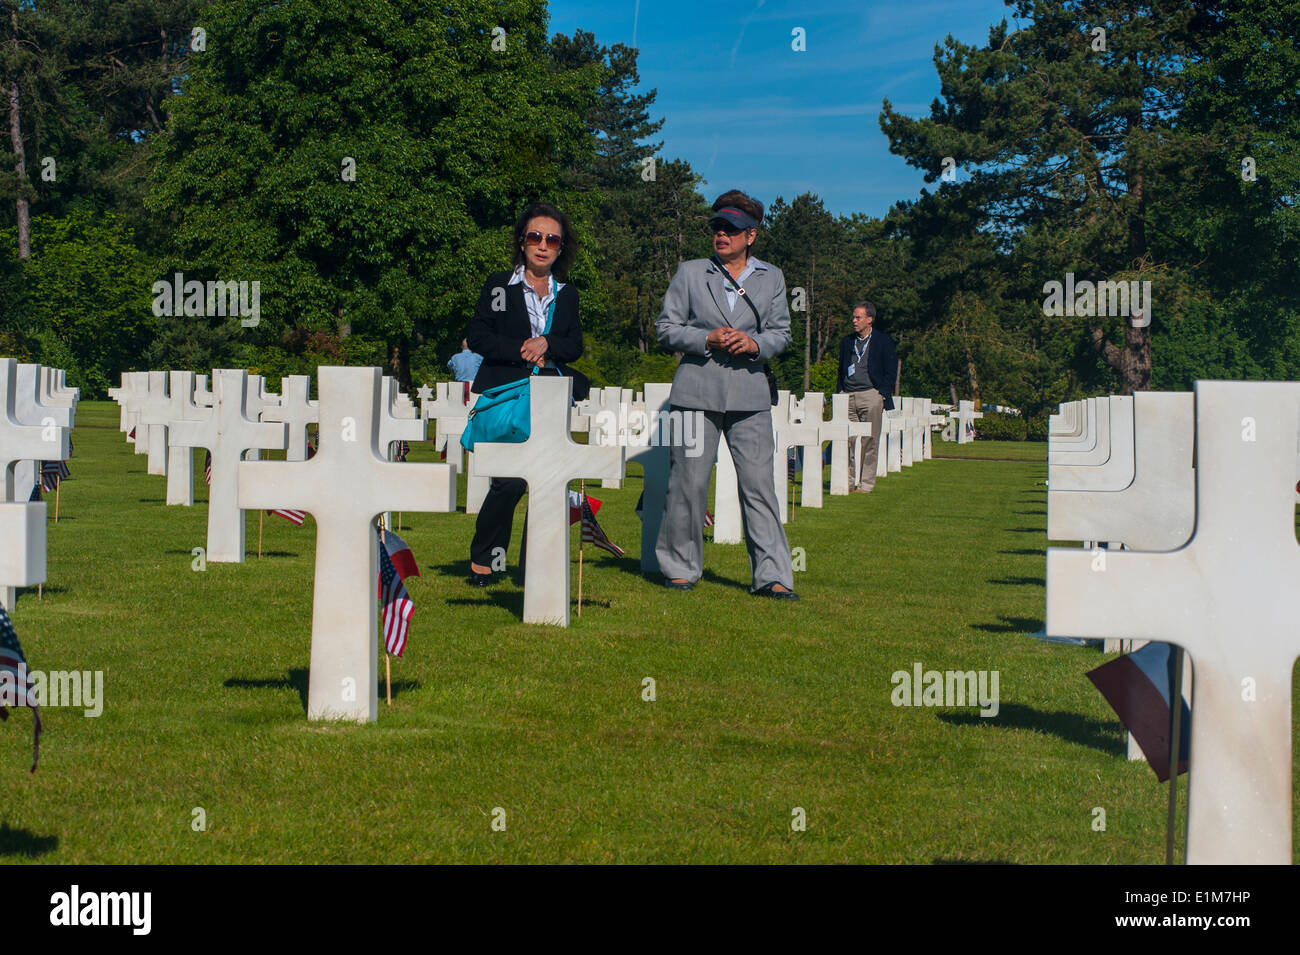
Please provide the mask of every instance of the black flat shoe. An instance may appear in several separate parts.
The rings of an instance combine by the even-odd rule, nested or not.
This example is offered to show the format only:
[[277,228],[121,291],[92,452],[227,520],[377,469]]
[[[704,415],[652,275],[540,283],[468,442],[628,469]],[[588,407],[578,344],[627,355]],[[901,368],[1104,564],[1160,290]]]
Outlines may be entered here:
[[493,577],[492,573],[482,574],[472,571],[467,582],[472,586],[479,587],[488,587],[493,581]]
[[670,579],[665,579],[664,586],[669,589],[684,591],[689,591],[693,589],[694,583],[688,581],[676,582]]
[[799,595],[791,590],[783,591],[775,591],[775,583],[770,583],[752,592],[754,596],[768,597],[782,600],[797,601],[800,599]]

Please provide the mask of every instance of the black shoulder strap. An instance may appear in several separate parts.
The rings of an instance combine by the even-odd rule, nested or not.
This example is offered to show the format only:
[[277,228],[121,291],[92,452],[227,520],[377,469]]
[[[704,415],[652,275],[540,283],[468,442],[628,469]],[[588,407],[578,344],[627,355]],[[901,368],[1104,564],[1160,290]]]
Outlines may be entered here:
[[758,333],[762,332],[761,318],[756,306],[747,294],[745,289],[730,274],[719,257],[715,252],[711,260],[723,274],[725,281],[730,282],[740,296],[750,307],[754,313]]

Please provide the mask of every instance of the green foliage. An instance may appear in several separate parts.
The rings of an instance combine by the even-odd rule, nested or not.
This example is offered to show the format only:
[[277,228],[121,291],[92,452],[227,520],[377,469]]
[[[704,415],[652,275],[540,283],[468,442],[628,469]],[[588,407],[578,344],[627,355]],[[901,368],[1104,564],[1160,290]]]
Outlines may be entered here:
[[[22,347],[15,350],[25,358],[68,370],[69,383],[88,397],[102,396],[108,387],[117,385],[121,371],[134,367],[157,331],[151,308],[150,288],[153,277],[147,258],[137,250],[120,218],[113,213],[96,216],[83,210],[60,219],[39,216],[33,219],[33,257],[13,267],[6,282],[8,303],[0,322],[0,332]],[[13,228],[0,233],[5,243],[14,242]]]
[[393,1],[323,6],[302,0],[270,5],[221,0],[204,9],[208,51],[194,57],[166,135],[158,138],[150,208],[175,223],[169,265],[196,279],[261,280],[262,320],[248,340],[263,348],[308,329],[386,343],[384,364],[404,365],[412,343],[455,350],[486,274],[507,264],[509,228],[525,203],[541,196],[565,205],[557,168],[589,154],[592,145],[582,125],[601,76],[590,67],[549,74],[536,68],[547,52],[545,5],[540,0],[474,1],[433,11]]

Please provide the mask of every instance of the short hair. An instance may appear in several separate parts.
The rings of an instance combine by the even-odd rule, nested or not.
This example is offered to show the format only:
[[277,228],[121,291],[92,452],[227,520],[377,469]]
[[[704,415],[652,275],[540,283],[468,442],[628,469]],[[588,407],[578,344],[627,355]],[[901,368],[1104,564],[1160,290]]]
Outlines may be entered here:
[[562,280],[566,279],[570,268],[576,256],[578,248],[578,241],[567,216],[554,205],[543,202],[536,202],[529,206],[519,218],[514,228],[513,237],[513,266],[517,268],[526,262],[522,248],[528,224],[532,219],[542,217],[552,218],[560,223],[562,235],[562,247],[552,267],[553,272]]
[[867,300],[862,300],[853,305],[852,310],[855,311],[859,308],[864,308],[868,317],[874,321],[877,315],[876,306],[871,302]]
[[712,205],[712,211],[716,212],[721,209],[730,206],[741,210],[752,217],[761,226],[764,215],[764,207],[762,203],[739,190],[732,189],[719,196]]

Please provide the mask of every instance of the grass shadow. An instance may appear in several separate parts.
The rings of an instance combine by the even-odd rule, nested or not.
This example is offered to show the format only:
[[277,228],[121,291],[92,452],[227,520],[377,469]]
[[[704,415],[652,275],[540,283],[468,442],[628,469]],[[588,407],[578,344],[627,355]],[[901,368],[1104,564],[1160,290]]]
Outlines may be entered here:
[[1044,629],[1045,623],[1042,619],[1018,617],[1009,617],[1004,615],[999,617],[1002,623],[996,624],[989,623],[983,624],[973,624],[972,629],[993,633],[1018,633],[1022,634],[1031,633]]
[[1018,576],[990,579],[985,582],[991,584],[1013,586],[1036,586],[1045,587],[1045,578],[1041,577],[1031,577]]
[[35,858],[52,852],[58,845],[58,837],[54,835],[38,835],[27,829],[17,829],[10,827],[8,823],[0,823],[0,856],[23,856],[29,858]]
[[292,689],[297,691],[304,712],[306,712],[308,700],[309,670],[296,668],[288,671],[286,677],[259,679],[237,678],[230,678],[224,681],[222,685],[227,688],[252,689]]
[[45,584],[42,588],[34,587],[18,587],[16,592],[17,596],[21,596],[25,594],[35,596],[39,593],[44,594],[63,594],[68,593],[68,588],[58,585]]
[[937,719],[954,726],[985,726],[1002,729],[1024,729],[1057,737],[1068,742],[1098,750],[1113,756],[1125,754],[1125,739],[1118,722],[1097,720],[1075,713],[1063,711],[1043,711],[1027,705],[1011,703],[1000,705],[998,715],[991,717],[982,717],[976,712],[937,713]]
[[[299,556],[299,554],[295,552],[280,551],[264,550],[261,556],[264,557],[280,557],[295,558]],[[250,559],[258,559],[258,555],[254,554]]]
[[1021,549],[1005,550],[998,551],[998,553],[1007,555],[1045,556],[1045,548],[1036,549],[1026,548]]

